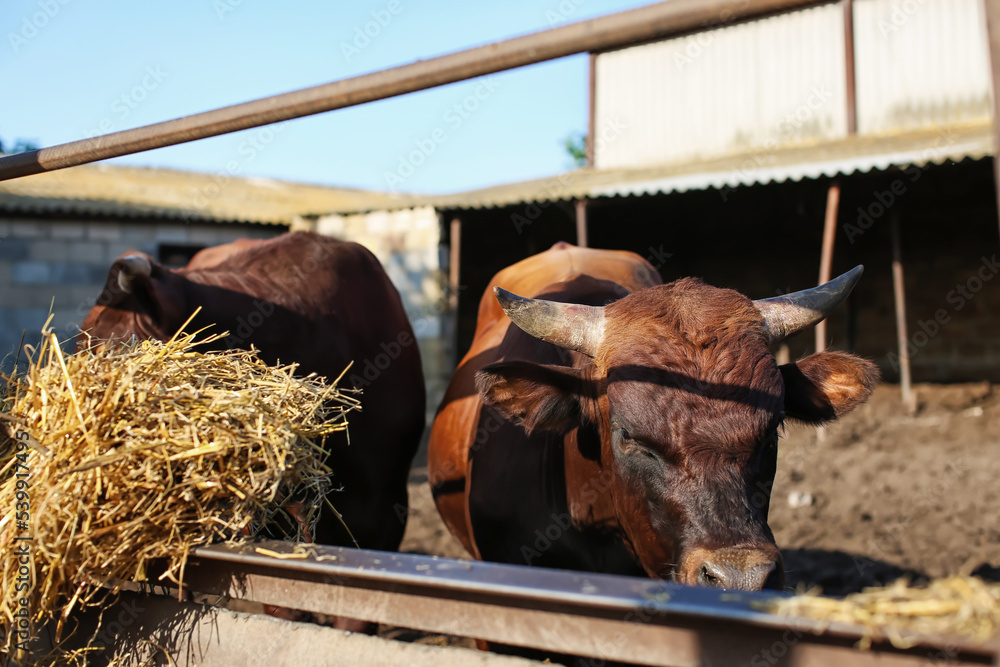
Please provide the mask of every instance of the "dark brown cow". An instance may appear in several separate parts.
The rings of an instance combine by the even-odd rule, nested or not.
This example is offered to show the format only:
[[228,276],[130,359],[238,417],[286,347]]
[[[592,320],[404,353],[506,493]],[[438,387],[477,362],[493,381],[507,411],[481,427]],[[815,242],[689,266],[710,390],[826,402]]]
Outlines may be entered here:
[[[271,240],[224,246],[214,259],[184,269],[168,270],[140,252],[118,258],[110,270],[106,287],[80,328],[96,339],[128,337],[167,339],[200,306],[201,310],[188,328],[191,332],[211,325],[209,332],[229,331],[231,336],[215,344],[219,347],[257,347],[266,363],[298,363],[300,374],[316,373],[333,380],[353,361],[354,365],[341,384],[362,388],[362,411],[349,416],[350,445],[341,437],[328,438],[334,485],[344,487],[329,496],[361,547],[396,551],[405,528],[408,471],[425,423],[425,390],[418,346],[398,294],[376,258],[361,245],[307,233],[292,233]],[[313,539],[324,544],[348,545],[352,543],[334,515],[324,509]]]
[[815,424],[833,420],[867,399],[879,378],[874,364],[842,352],[824,352],[778,367],[768,346],[820,320],[847,295],[860,273],[859,268],[819,288],[762,302],[688,278],[663,285],[653,267],[633,253],[587,249],[561,244],[498,272],[482,298],[474,341],[451,382],[431,431],[429,473],[437,506],[451,531],[477,559],[656,577],[684,583],[750,590],[781,586],[784,571],[767,521],[769,495],[776,469],[778,429],[786,417]]
[[216,265],[233,255],[253,247],[267,241],[254,239],[240,238],[226,244],[208,247],[201,250],[194,254],[185,268],[190,269],[205,269]]

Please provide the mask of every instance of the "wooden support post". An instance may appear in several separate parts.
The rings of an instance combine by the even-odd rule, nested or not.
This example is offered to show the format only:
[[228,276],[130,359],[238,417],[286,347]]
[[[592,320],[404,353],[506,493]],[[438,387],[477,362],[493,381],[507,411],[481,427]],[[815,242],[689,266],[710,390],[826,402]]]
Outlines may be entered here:
[[[832,262],[840,195],[840,186],[835,182],[829,187],[827,200],[818,284],[822,285],[831,279]],[[815,344],[816,352],[821,352],[826,349],[827,333],[827,323],[825,319],[815,326]]]
[[588,201],[585,199],[578,199],[575,203],[576,233],[577,233],[577,246],[582,247],[588,247],[587,228],[587,207]]
[[453,367],[457,367],[458,359],[459,299],[460,265],[461,257],[461,221],[458,217],[450,221],[448,297],[448,303],[452,322],[451,341],[451,359]]
[[891,240],[892,244],[892,270],[899,356],[901,395],[904,408],[910,414],[916,411],[916,397],[912,391],[906,315],[904,276],[901,258],[899,221],[897,211],[890,211]]
[[994,171],[996,195],[998,204],[998,212],[1000,212],[1000,149],[1000,107],[1000,0],[984,0],[992,76],[993,102]]

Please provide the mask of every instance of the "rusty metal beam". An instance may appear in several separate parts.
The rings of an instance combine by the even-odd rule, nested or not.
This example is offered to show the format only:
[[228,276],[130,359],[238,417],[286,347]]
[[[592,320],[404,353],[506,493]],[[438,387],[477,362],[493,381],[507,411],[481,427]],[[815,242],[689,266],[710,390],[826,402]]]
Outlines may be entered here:
[[384,70],[132,129],[0,158],[0,180],[49,171],[234,132],[383,99],[584,52],[610,49],[696,30],[720,21],[733,22],[818,4],[818,0],[672,0],[558,27]]
[[[951,638],[908,636],[916,644],[910,649],[897,649],[878,637],[871,652],[860,652],[852,647],[861,635],[858,627],[779,617],[761,611],[756,605],[776,594],[729,593],[713,589],[687,587],[655,580],[332,547],[313,547],[308,555],[281,559],[255,552],[254,546],[234,547],[219,545],[198,550],[187,566],[186,582],[193,590],[257,602],[362,619],[433,632],[452,634],[570,654],[648,665],[747,664],[833,664],[909,666],[935,664],[947,646],[949,664],[996,664],[1000,650],[996,642],[979,646]],[[274,542],[260,545],[280,554],[294,554],[294,545]]]

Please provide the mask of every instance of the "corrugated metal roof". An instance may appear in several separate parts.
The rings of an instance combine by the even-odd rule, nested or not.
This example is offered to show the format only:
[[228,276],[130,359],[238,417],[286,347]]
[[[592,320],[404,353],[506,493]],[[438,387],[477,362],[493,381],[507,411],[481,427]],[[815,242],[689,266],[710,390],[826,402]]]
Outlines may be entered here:
[[138,218],[151,218],[243,222],[267,224],[289,224],[297,217],[335,213],[350,213],[374,210],[407,208],[418,204],[421,198],[416,196],[304,184],[261,178],[248,178],[156,168],[143,168],[113,165],[88,165],[0,182],[0,212]]
[[504,185],[439,197],[428,197],[429,203],[440,209],[474,209],[506,206],[532,202],[679,192],[690,190],[731,187],[826,177],[898,167],[982,158],[993,154],[992,128],[988,123],[928,129],[893,135],[858,137],[770,151],[761,150],[700,162],[675,163],[645,168],[604,170],[582,169],[542,179]]

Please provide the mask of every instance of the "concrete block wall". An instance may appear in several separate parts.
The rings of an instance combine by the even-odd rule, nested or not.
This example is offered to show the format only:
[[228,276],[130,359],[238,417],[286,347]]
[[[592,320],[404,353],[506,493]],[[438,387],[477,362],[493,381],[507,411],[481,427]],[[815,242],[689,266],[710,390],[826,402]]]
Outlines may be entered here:
[[359,243],[371,250],[380,261],[399,292],[420,346],[428,397],[428,413],[433,414],[453,373],[451,339],[448,331],[450,314],[448,301],[446,255],[442,249],[438,214],[432,206],[393,211],[377,211],[349,216],[333,215],[320,217],[305,227],[319,233]]
[[4,367],[9,366],[23,334],[25,343],[36,343],[51,309],[53,316],[51,326],[61,340],[70,340],[78,331],[78,326],[94,303],[105,283],[109,267],[118,256],[132,250],[139,250],[156,257],[159,243],[167,243],[211,246],[229,242],[239,237],[268,238],[286,231],[279,226],[228,224],[189,224],[179,221],[129,221],[35,218],[23,217],[0,217],[0,360],[9,359]]

